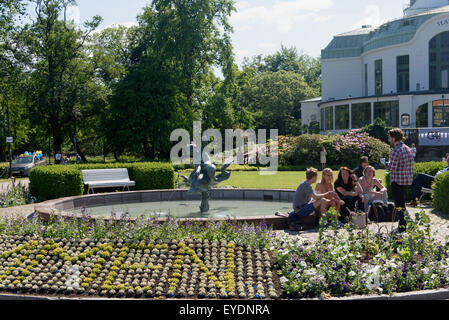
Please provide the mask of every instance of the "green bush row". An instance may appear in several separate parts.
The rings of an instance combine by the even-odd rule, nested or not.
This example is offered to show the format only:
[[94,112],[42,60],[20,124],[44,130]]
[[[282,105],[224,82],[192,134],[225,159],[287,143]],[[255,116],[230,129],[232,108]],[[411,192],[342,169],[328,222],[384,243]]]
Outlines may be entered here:
[[433,195],[433,204],[434,208],[443,213],[449,213],[449,172],[439,175],[435,180],[432,187],[434,192]]
[[[447,167],[447,163],[445,162],[437,162],[433,161],[435,162],[425,162],[415,163],[414,168],[414,177],[415,177],[420,173],[428,174],[433,176],[437,174],[437,172]],[[386,186],[388,189],[388,195],[391,200],[393,198],[392,197],[390,185],[390,173],[387,171],[385,175]],[[412,190],[410,189],[407,194],[406,200],[411,202],[412,194]]]
[[115,163],[113,164],[89,164],[67,165],[41,166],[32,169],[30,176],[30,191],[32,195],[37,197],[41,200],[46,200],[64,197],[82,195],[85,191],[81,170],[98,169],[105,169],[124,168],[128,169],[129,179],[136,182],[135,190],[173,189],[175,185],[175,178],[173,166],[167,163]]

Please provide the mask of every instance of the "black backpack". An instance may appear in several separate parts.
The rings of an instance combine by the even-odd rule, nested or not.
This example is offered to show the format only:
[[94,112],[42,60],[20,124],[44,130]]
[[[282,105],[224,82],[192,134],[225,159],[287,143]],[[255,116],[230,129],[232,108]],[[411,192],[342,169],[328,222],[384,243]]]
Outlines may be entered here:
[[395,205],[392,203],[385,204],[380,202],[373,202],[369,209],[368,217],[370,221],[377,222],[396,222],[400,219],[399,218],[396,213]]

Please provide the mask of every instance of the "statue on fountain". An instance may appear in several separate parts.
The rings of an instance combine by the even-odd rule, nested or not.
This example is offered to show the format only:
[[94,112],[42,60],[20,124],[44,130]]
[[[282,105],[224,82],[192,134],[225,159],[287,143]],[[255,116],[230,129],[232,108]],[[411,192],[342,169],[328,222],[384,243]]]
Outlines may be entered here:
[[190,146],[194,152],[201,152],[201,164],[196,164],[194,170],[187,179],[187,176],[182,176],[188,186],[190,186],[189,193],[201,193],[202,201],[200,207],[200,211],[203,215],[209,211],[209,206],[210,192],[213,187],[221,182],[230,179],[230,172],[225,170],[231,165],[233,161],[222,166],[221,171],[217,176],[216,174],[216,166],[211,161],[209,154],[192,143]]

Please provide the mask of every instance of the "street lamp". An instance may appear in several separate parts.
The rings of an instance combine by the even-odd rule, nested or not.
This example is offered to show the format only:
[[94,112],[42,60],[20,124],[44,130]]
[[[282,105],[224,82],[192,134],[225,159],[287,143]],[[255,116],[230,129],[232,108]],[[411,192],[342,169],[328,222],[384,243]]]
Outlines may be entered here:
[[[13,177],[12,176],[12,152],[11,148],[12,140],[11,142],[10,118],[9,111],[8,98],[5,91],[2,89],[3,94],[6,102],[7,114],[8,134],[7,143],[9,143],[9,178]],[[8,72],[4,71],[2,74],[2,79],[6,82],[9,80],[10,76]]]

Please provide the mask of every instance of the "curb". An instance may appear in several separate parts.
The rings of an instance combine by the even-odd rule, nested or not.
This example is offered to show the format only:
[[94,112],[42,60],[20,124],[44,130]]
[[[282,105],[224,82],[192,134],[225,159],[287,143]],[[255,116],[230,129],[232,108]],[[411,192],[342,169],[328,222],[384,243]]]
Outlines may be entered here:
[[[391,296],[387,295],[370,295],[362,296],[334,297],[327,299],[313,298],[315,299],[302,299],[297,301],[372,301],[387,301],[410,300],[449,300],[449,289],[436,289],[434,290],[427,290],[410,292],[400,293],[396,293]],[[21,295],[9,294],[0,294],[0,300],[29,300],[52,301],[110,301],[124,300],[137,301],[163,301],[165,300],[150,299],[131,299],[109,298],[83,298],[55,297]],[[179,299],[183,301],[187,299]],[[225,299],[219,301],[227,301]],[[208,300],[200,300],[204,302]],[[170,300],[172,299],[165,299]]]

